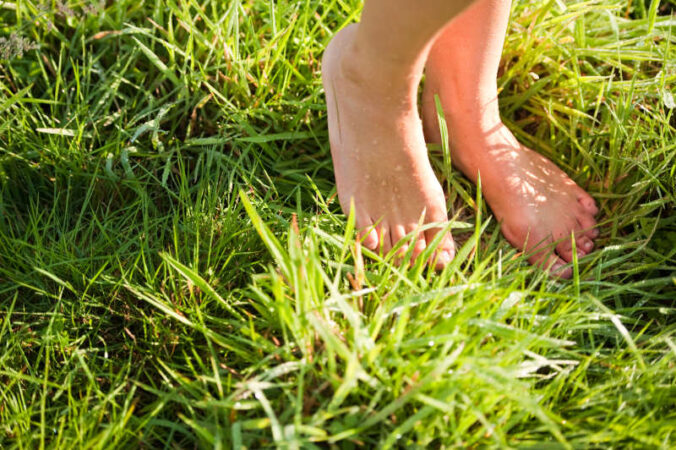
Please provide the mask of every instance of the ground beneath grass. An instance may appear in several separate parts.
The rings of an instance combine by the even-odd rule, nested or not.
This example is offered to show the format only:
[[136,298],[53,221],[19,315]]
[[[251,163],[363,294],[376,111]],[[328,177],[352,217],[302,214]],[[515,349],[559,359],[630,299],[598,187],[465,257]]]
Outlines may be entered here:
[[333,181],[319,63],[323,50],[335,31],[359,18],[359,1],[171,0],[167,1],[0,1],[0,448],[207,448],[344,448],[365,447],[448,448],[673,448],[676,444],[676,214],[676,21],[674,1],[520,1],[515,4],[499,80],[503,117],[521,141],[551,158],[596,198],[601,208],[599,249],[575,263],[572,281],[551,280],[534,268],[500,236],[499,228],[474,186],[447,165],[442,148],[431,148],[432,159],[446,189],[454,234],[462,245],[453,264],[438,275],[417,264],[406,269],[356,246],[352,221],[339,213]]

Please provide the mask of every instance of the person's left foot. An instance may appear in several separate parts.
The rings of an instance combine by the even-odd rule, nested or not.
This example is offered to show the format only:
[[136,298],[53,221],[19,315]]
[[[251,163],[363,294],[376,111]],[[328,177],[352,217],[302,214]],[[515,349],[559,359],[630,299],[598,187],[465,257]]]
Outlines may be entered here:
[[578,256],[583,256],[591,251],[598,233],[594,217],[598,212],[595,202],[591,196],[581,188],[550,160],[532,150],[521,145],[500,119],[496,107],[492,109],[493,113],[473,114],[460,110],[448,95],[444,96],[443,88],[428,83],[425,87],[423,98],[423,119],[427,141],[440,142],[440,135],[433,93],[439,92],[449,130],[453,164],[472,180],[476,182],[479,174],[484,198],[501,224],[501,230],[511,244],[527,253],[531,263],[549,269],[557,275],[566,278],[572,276],[572,269],[562,267],[574,258],[570,234],[574,234]]

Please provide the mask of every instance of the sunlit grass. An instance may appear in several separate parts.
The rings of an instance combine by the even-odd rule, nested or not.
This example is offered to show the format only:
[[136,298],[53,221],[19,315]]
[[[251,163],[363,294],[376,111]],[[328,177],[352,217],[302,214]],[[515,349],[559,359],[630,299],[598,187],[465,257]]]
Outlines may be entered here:
[[521,141],[551,158],[599,201],[602,226],[598,249],[575,264],[572,281],[553,280],[531,266],[504,239],[475,186],[449,167],[441,148],[429,149],[444,185],[460,251],[452,264],[439,274],[417,264],[404,268],[355,244],[354,222],[339,212],[332,175],[319,64],[323,50],[335,31],[359,18],[359,1],[186,1],[150,2],[121,0],[113,2],[0,2],[0,36],[4,45],[21,38],[22,52],[6,50],[0,69],[0,448],[219,447],[394,447],[669,448],[675,446],[676,367],[675,277],[676,27],[673,2],[520,2],[515,5],[499,80],[503,118]]

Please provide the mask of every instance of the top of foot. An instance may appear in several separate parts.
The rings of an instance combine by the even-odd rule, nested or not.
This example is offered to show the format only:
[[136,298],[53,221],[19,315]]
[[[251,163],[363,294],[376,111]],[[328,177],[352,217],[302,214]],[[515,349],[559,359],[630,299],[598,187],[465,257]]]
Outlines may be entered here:
[[[566,278],[572,276],[572,269],[564,266],[573,261],[573,239],[579,258],[592,251],[597,233],[595,217],[598,210],[592,197],[547,158],[521,145],[497,116],[492,120],[470,121],[466,115],[454,113],[453,99],[441,98],[451,133],[450,143],[455,164],[474,182],[480,175],[483,195],[494,214],[501,223],[501,230],[511,244],[527,253],[531,263],[550,269],[559,276]],[[430,141],[438,141],[439,134],[433,96],[436,87],[426,86],[424,94],[424,110],[426,130]]]
[[[373,250],[387,252],[399,241],[409,234],[415,235],[422,216],[422,223],[447,222],[446,205],[442,189],[433,172],[428,159],[422,126],[415,103],[409,96],[410,89],[385,89],[386,81],[369,79],[367,74],[371,73],[368,62],[356,64],[349,56],[355,29],[351,26],[339,32],[327,47],[323,60],[323,80],[327,104],[331,152],[334,165],[339,201],[344,212],[349,214],[350,204],[354,204],[357,227],[361,230],[364,246]],[[434,258],[436,267],[441,268],[449,262],[455,253],[453,240],[447,232],[442,238]],[[415,258],[438,233],[436,228],[417,235],[412,253]],[[402,255],[408,249],[404,245]]]

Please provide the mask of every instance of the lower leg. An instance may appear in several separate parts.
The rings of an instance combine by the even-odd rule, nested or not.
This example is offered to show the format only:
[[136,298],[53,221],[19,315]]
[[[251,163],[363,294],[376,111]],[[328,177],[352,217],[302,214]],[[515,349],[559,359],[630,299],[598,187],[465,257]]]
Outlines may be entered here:
[[[572,244],[569,238],[572,233],[576,235],[576,248],[580,256],[590,251],[596,234],[594,216],[597,210],[593,199],[548,159],[520,145],[500,119],[496,78],[510,10],[510,0],[479,0],[459,16],[442,31],[430,51],[426,69],[427,76],[423,103],[425,130],[430,140],[439,141],[439,133],[433,96],[439,95],[450,131],[450,143],[454,164],[474,181],[481,175],[483,193],[495,215],[502,223],[502,232],[512,244],[528,252],[532,263],[552,265],[559,267],[572,260]],[[563,277],[571,274],[569,269],[562,272]]]
[[[497,75],[507,27],[511,4],[511,0],[479,0],[453,21],[441,32],[431,49],[426,67],[426,86],[424,100],[425,106],[434,106],[434,95],[439,95],[445,110],[449,114],[447,118],[449,126],[453,126],[454,136],[461,134],[474,134],[481,129],[481,135],[494,132],[502,126],[498,106]],[[439,140],[438,125],[435,120],[425,121],[425,131],[431,141]],[[462,165],[465,153],[459,151],[457,163]],[[476,174],[468,175],[475,180]]]
[[[362,230],[365,246],[386,252],[407,234],[415,232],[422,216],[424,223],[447,222],[445,199],[429,163],[422,128],[416,105],[416,94],[427,54],[434,38],[447,22],[468,4],[470,0],[367,0],[361,22],[339,32],[330,43],[323,58],[323,79],[327,103],[330,142],[340,203],[346,214],[354,204],[357,226]],[[452,238],[449,233],[441,238],[436,266],[442,266],[452,258],[454,251]],[[439,231],[433,229],[420,235],[413,250],[415,257]]]
[[435,38],[449,21],[470,4],[472,0],[422,0],[414,2],[407,0],[366,0],[361,20],[357,26],[346,56],[351,64],[358,65],[362,76],[377,83],[387,83],[386,89],[405,90],[411,98],[415,97],[429,51]]

